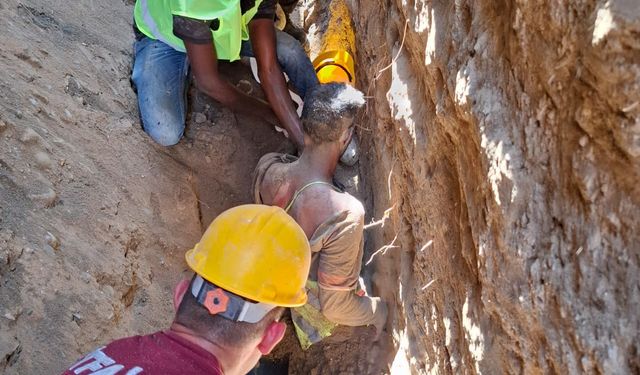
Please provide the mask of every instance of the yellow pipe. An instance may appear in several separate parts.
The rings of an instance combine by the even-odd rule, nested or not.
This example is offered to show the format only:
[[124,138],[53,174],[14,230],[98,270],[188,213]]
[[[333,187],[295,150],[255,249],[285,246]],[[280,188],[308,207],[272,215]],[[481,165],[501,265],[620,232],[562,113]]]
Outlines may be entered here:
[[342,82],[355,84],[355,69],[354,60],[352,56],[355,55],[355,35],[352,25],[350,12],[344,0],[332,0],[329,9],[329,18],[328,25],[321,42],[321,53],[312,61],[320,83],[337,82]]

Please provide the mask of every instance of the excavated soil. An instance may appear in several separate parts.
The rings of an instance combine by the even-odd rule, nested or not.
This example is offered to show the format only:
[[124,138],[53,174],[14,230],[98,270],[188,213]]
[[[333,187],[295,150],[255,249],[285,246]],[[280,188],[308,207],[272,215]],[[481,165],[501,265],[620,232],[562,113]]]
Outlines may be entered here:
[[[362,153],[360,168],[341,170],[339,179],[366,204],[370,225],[365,233],[365,275],[374,292],[390,303],[390,319],[380,341],[372,342],[370,329],[341,328],[335,337],[302,353],[291,330],[271,358],[272,373],[323,374],[404,373],[584,373],[639,374],[640,290],[640,8],[635,0],[558,0],[546,2],[476,0],[442,1],[347,0],[356,30],[357,85],[369,99],[357,125]],[[216,214],[233,205],[250,202],[250,172],[263,152],[289,150],[292,145],[259,121],[220,108],[193,88],[186,136],[176,147],[156,147],[139,126],[135,96],[129,83],[133,36],[131,31],[132,1],[88,2],[5,0],[0,5],[0,370],[8,374],[56,374],[86,352],[115,338],[164,329],[172,318],[171,289],[187,269],[182,257]],[[301,38],[307,33],[312,58],[322,37],[329,0],[302,0],[291,8],[289,32]],[[244,66],[222,66],[238,87],[262,95]]]
[[[250,174],[259,157],[267,152],[290,150],[290,144],[260,121],[224,110],[193,88],[186,137],[177,146],[165,148],[155,145],[139,126],[136,99],[129,82],[133,36],[130,22],[132,5],[118,2],[77,3],[11,0],[0,4],[0,229],[0,372],[10,374],[47,374],[59,372],[84,353],[115,338],[164,329],[172,317],[171,294],[174,285],[186,269],[182,256],[198,239],[203,228],[223,209],[251,201]],[[262,95],[243,65],[221,67],[233,83]]]

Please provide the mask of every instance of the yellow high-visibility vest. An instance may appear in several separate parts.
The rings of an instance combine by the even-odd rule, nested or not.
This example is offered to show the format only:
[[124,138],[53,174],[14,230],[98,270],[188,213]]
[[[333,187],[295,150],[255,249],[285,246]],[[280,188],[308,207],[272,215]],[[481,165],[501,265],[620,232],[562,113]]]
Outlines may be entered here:
[[219,26],[216,31],[212,30],[213,39],[218,59],[233,61],[239,59],[242,40],[249,40],[248,24],[256,13],[262,0],[256,0],[254,6],[243,15],[241,9],[240,0],[137,0],[134,9],[134,16],[137,27],[142,33],[151,38],[162,41],[178,51],[186,52],[183,41],[173,34],[173,16],[177,15],[200,20],[218,20]]

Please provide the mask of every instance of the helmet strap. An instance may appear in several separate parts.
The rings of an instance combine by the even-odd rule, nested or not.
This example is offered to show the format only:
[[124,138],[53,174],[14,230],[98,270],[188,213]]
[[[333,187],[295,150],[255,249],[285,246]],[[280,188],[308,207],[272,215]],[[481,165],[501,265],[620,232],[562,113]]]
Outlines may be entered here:
[[225,290],[206,280],[196,274],[191,282],[191,294],[197,299],[198,303],[207,309],[211,315],[219,315],[229,320],[250,323],[257,323],[270,311],[277,306],[264,303],[253,303],[235,294]]

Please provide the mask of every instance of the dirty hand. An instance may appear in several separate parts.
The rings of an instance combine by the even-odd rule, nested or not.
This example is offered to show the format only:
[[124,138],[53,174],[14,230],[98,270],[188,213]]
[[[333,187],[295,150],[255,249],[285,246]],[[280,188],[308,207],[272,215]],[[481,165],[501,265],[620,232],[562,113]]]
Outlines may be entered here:
[[376,297],[377,301],[376,310],[376,321],[373,323],[376,329],[376,334],[374,340],[375,342],[379,339],[382,332],[386,324],[388,316],[388,308],[386,303],[380,299],[381,298]]

